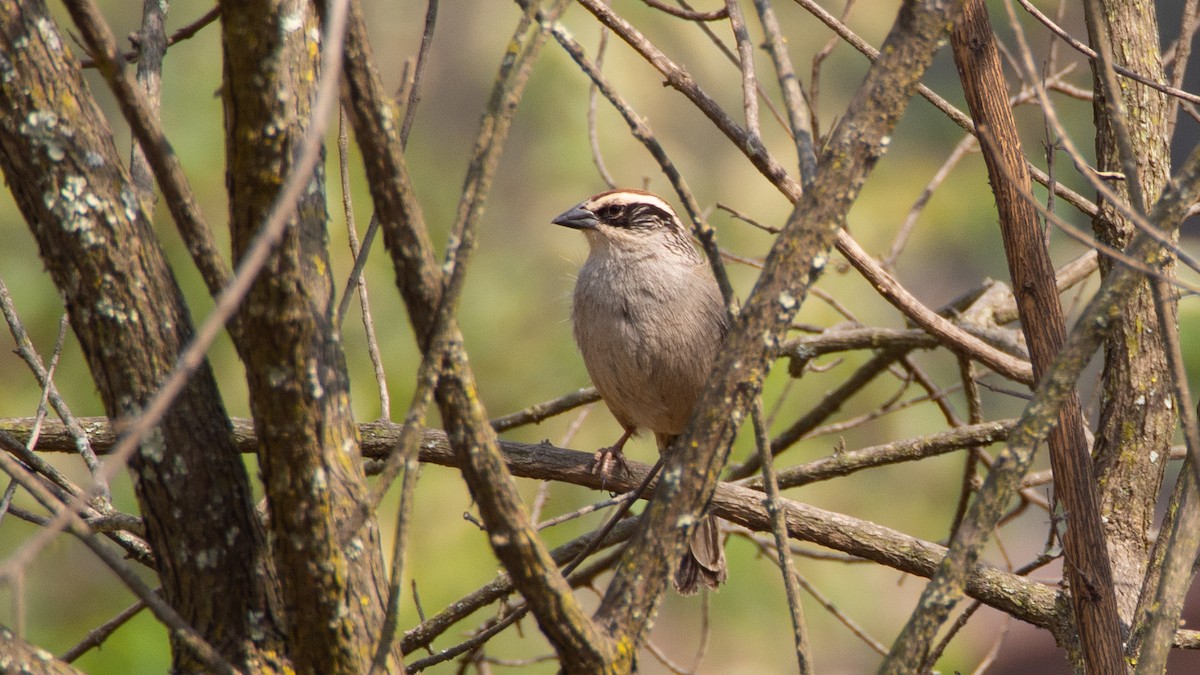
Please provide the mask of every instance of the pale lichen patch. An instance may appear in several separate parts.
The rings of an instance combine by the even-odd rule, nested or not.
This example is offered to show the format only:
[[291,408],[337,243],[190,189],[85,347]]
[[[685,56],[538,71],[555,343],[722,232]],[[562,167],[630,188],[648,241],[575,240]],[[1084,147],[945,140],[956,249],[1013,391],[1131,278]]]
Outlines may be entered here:
[[16,72],[12,63],[4,54],[0,54],[0,84],[9,84],[16,76]]
[[215,568],[218,557],[216,553],[207,549],[203,549],[198,551],[195,557],[197,567],[201,569],[207,569]]
[[62,50],[61,41],[53,22],[48,17],[38,17],[35,23],[39,34],[42,40],[51,51],[60,54]]
[[139,452],[143,459],[151,461],[155,463],[161,463],[164,459],[166,455],[166,444],[162,434],[161,428],[156,426],[145,434],[139,446]]
[[325,393],[321,380],[318,363],[314,360],[309,360],[307,365],[306,372],[309,384],[310,393],[314,399],[319,400],[323,398]]
[[303,28],[304,24],[304,18],[301,12],[295,12],[283,16],[280,23],[282,31],[286,34],[290,34]]
[[107,296],[102,296],[95,303],[94,308],[99,315],[121,324],[134,324],[140,322],[140,314],[136,308],[126,307],[114,301],[113,297]]

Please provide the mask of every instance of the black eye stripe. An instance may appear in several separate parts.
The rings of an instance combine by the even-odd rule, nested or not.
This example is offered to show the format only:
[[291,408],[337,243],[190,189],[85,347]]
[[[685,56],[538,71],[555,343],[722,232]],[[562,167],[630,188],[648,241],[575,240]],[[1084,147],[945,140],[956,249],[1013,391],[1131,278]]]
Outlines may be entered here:
[[660,222],[669,226],[674,222],[672,214],[652,204],[610,204],[597,209],[597,215],[611,226],[627,228],[649,228],[656,227]]
[[642,205],[635,208],[633,218],[639,220],[645,217],[651,217],[666,223],[670,223],[672,219],[671,215],[667,212],[653,205]]

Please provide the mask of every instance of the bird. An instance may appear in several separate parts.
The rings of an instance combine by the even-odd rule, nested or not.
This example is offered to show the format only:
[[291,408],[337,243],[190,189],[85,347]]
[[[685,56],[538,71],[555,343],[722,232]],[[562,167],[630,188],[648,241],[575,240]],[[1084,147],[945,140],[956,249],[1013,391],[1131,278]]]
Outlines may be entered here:
[[[589,255],[579,271],[573,293],[573,333],[588,373],[609,410],[624,430],[616,444],[597,451],[591,470],[605,477],[616,467],[626,471],[623,445],[641,428],[654,433],[660,455],[668,452],[675,437],[684,431],[728,330],[729,322],[721,291],[705,258],[693,246],[690,233],[669,203],[653,193],[634,189],[616,189],[594,195],[554,218],[552,223],[581,231],[589,244]],[[716,589],[728,576],[720,530],[715,516],[703,515],[697,523],[687,551],[673,574],[673,587],[683,595],[693,594],[701,588]]]

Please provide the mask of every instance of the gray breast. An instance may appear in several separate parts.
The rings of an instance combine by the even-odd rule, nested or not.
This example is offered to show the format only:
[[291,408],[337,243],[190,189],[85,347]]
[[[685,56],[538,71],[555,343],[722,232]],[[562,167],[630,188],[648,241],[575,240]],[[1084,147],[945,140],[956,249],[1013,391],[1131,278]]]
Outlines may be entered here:
[[706,269],[683,266],[668,274],[658,267],[653,273],[639,274],[635,266],[623,265],[622,274],[606,267],[604,260],[589,259],[582,269],[575,289],[574,333],[590,376],[613,414],[622,425],[668,434],[682,432],[724,336],[724,312],[716,286]]

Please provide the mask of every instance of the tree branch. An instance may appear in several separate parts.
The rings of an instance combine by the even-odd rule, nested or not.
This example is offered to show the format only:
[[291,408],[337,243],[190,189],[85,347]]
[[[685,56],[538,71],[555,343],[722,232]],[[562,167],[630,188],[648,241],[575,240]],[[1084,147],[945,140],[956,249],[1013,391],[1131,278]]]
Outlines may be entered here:
[[[462,472],[485,518],[494,550],[530,604],[542,630],[559,651],[564,668],[603,671],[612,662],[613,647],[588,620],[534,530],[497,447],[497,441],[478,398],[456,323],[448,317],[445,324],[445,361],[435,394],[453,445],[463,458]],[[436,265],[420,209],[414,197],[398,135],[394,105],[384,94],[375,71],[360,8],[353,3],[347,42],[343,96],[355,128],[377,210],[396,272],[397,284],[404,299],[422,351],[428,355],[437,325],[444,280]],[[524,49],[536,50],[543,40],[539,27]]]
[[[1084,310],[1056,360],[1041,380],[1033,398],[1010,435],[1006,448],[996,459],[989,474],[951,543],[950,549],[923,594],[918,608],[893,646],[884,672],[905,672],[906,653],[924,653],[933,631],[930,627],[940,625],[962,594],[967,572],[974,564],[984,543],[996,525],[1032,461],[1035,444],[1047,435],[1057,419],[1062,403],[1073,389],[1080,373],[1109,331],[1140,274],[1127,268],[1119,267],[1113,270]],[[1169,185],[1153,209],[1149,220],[1167,232],[1174,231],[1200,195],[1200,149],[1193,152],[1173,184]],[[1140,232],[1127,250],[1128,254],[1148,265],[1157,266],[1167,254],[1154,236]]]
[[[905,4],[888,40],[885,55],[872,68],[840,125],[835,129],[819,163],[818,179],[797,206],[769,255],[758,283],[731,331],[688,427],[675,446],[689,451],[670,453],[656,496],[646,510],[647,527],[630,543],[626,558],[610,584],[596,618],[621,642],[639,641],[666,582],[667,572],[690,534],[690,525],[708,502],[748,404],[756,397],[780,340],[816,275],[821,271],[849,207],[873,164],[883,152],[887,138],[958,6]],[[581,0],[587,9],[650,60],[674,87],[690,90],[704,104],[702,93],[680,69],[647,44],[637,31],[598,0]],[[707,115],[745,140],[747,154],[775,183],[799,186],[772,161],[717,110],[704,109]]]
[[[982,0],[968,0],[951,36],[955,59],[981,143],[999,213],[1000,226],[1022,326],[1036,377],[1040,379],[1058,354],[1066,335],[1065,323],[1056,288],[1054,268],[1032,204],[1023,197],[1031,188],[1020,139],[1008,100],[1003,72],[987,12]],[[1057,497],[1062,502],[1067,522],[1065,568],[1086,665],[1095,672],[1118,672],[1125,668],[1115,594],[1089,446],[1085,434],[1078,394],[1071,390],[1062,403],[1058,421],[1048,436]]]
[[[111,133],[42,2],[0,4],[0,48],[9,64],[0,93],[0,165],[71,315],[71,321],[110,419],[137,416],[159,389],[193,335],[191,318],[156,236],[138,201]],[[268,653],[279,653],[278,634],[265,588],[260,583],[266,546],[253,511],[248,475],[231,443],[227,417],[211,370],[203,360],[173,406],[131,460],[139,503],[147,522],[147,536],[158,558],[164,597],[227,661],[246,668]],[[67,4],[89,43],[100,44],[107,30],[91,2],[75,0]],[[185,669],[196,662],[193,653],[174,638],[175,667]],[[228,592],[198,592],[218,587]]]

